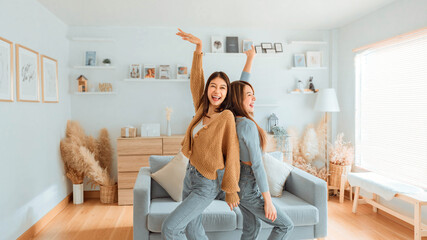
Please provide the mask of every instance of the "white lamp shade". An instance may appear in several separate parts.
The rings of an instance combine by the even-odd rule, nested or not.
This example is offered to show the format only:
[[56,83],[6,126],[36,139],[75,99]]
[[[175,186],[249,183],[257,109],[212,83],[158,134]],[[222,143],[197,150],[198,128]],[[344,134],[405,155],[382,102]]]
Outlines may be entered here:
[[317,95],[317,97],[314,108],[316,111],[325,112],[339,112],[340,110],[336,94],[335,89],[331,88],[326,88],[328,89],[321,89]]

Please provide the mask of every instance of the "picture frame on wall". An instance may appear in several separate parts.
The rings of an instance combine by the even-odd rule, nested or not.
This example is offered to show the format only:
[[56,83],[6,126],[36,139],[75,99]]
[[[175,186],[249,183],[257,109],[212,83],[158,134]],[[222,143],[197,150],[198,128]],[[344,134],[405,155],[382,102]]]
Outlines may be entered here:
[[265,53],[270,54],[275,54],[276,53],[275,49],[265,49]]
[[268,49],[273,49],[273,47],[272,43],[261,43],[261,46],[263,50]]
[[211,39],[211,52],[214,53],[224,53],[224,37],[222,36],[212,36]]
[[274,46],[276,53],[282,53],[283,51],[282,43],[274,43]]
[[159,79],[170,79],[170,65],[160,65],[159,68]]
[[44,55],[41,55],[41,68],[42,90],[42,101],[46,103],[57,103],[59,102],[58,79],[58,64],[57,60],[54,59]]
[[145,64],[144,67],[144,79],[155,79],[156,77],[156,66],[151,64]]
[[229,53],[239,53],[239,46],[238,37],[231,36],[227,36],[226,39],[226,52]]
[[294,54],[294,67],[306,67],[305,57],[304,53],[298,53]]
[[307,53],[306,51],[307,63],[307,67],[321,67],[321,52],[319,51],[308,51]]
[[96,61],[96,51],[86,51],[85,58],[85,66],[96,66],[97,62]]
[[177,79],[188,79],[188,69],[186,65],[177,65]]
[[13,90],[13,43],[10,41],[1,37],[0,38],[0,101],[9,102],[13,102],[13,95],[14,97]]
[[258,54],[263,53],[263,50],[261,46],[260,45],[256,45],[258,46],[255,46],[255,52]]
[[131,64],[129,68],[129,78],[134,79],[140,79],[141,77],[141,65],[139,64]]
[[252,40],[242,40],[242,52],[247,52],[245,51],[251,50],[251,49],[254,44]]
[[16,44],[16,77],[17,101],[28,102],[40,102],[40,94],[39,65],[39,53],[31,49],[21,45]]

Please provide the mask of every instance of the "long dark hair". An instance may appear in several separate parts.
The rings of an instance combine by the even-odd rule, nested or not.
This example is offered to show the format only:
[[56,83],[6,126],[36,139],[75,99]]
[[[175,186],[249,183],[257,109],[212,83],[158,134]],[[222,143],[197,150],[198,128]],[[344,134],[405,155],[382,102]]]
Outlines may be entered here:
[[245,81],[235,81],[231,83],[230,94],[231,92],[231,100],[232,104],[230,109],[236,117],[237,116],[241,116],[245,117],[249,119],[255,123],[258,130],[260,141],[260,145],[263,151],[265,150],[267,142],[266,138],[266,134],[264,130],[257,124],[253,118],[253,114],[248,113],[244,108],[243,104],[244,96],[245,96],[244,87],[247,86],[251,87],[252,91],[254,92],[252,85]]
[[227,75],[223,72],[219,71],[220,72],[215,72],[211,74],[207,81],[205,85],[204,93],[201,98],[200,103],[201,104],[203,104],[203,116],[201,117],[205,117],[205,116],[209,118],[207,115],[210,103],[208,96],[208,89],[210,84],[212,80],[218,77],[224,80],[226,84],[227,88],[227,93],[225,99],[215,111],[217,112],[221,112],[225,110],[226,109],[230,109],[231,105],[230,92],[231,84],[230,86],[230,81]]

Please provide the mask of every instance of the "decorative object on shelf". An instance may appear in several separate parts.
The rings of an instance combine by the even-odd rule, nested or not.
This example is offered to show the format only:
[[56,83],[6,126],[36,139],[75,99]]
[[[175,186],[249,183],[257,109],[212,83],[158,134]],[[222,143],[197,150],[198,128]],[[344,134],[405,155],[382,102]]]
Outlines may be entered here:
[[308,81],[308,89],[315,93],[318,92],[318,89],[315,89],[313,82],[313,78],[311,75]]
[[[67,121],[66,136],[60,143],[60,150],[65,169],[66,176],[71,180],[74,185],[82,184],[85,176],[87,176],[90,180],[91,185],[112,186],[116,184],[109,174],[111,166],[112,156],[112,150],[108,132],[105,128],[100,130],[98,139],[96,139],[91,136],[86,136],[84,131],[77,121]],[[83,194],[83,190],[82,187],[72,187],[76,190],[75,197],[76,195],[75,203],[82,203],[80,198]]]
[[172,108],[167,107],[166,109],[166,113],[167,127],[167,136],[171,136],[171,130],[170,121],[171,115],[173,111]]
[[96,66],[97,62],[96,64],[96,51],[86,51],[85,60],[85,65],[88,66]]
[[272,43],[261,43],[261,46],[264,51],[267,49],[273,49],[273,47]]
[[156,66],[151,64],[145,64],[144,67],[144,78],[147,79],[155,79],[156,77]]
[[40,87],[39,78],[39,53],[35,51],[21,45],[17,44],[15,45],[16,53],[16,61],[17,97],[17,101],[30,102],[39,102],[39,85]]
[[242,52],[244,52],[250,50],[251,50],[251,49],[254,44],[252,40],[242,40]]
[[43,102],[50,103],[58,103],[59,101],[58,82],[58,64],[57,60],[54,59],[46,56],[45,55],[41,55],[41,69],[42,75],[41,73],[42,81],[42,98]]
[[177,65],[177,79],[185,79],[189,78],[188,70],[186,65]]
[[100,92],[111,92],[113,91],[112,84],[110,83],[99,83],[98,86]]
[[226,37],[226,52],[229,53],[239,53],[238,38],[239,37]]
[[211,52],[214,53],[224,53],[224,37],[220,36],[212,36],[211,39]]
[[88,90],[87,85],[89,84],[87,83],[88,79],[83,75],[81,75],[77,78],[78,82],[78,92],[87,92]]
[[271,133],[273,132],[272,128],[275,126],[278,126],[279,122],[279,120],[277,116],[273,113],[268,117],[267,133]]
[[306,67],[305,56],[303,53],[298,53],[294,54],[294,67]]
[[324,131],[324,137],[323,135],[325,146],[321,146],[325,148],[325,155],[326,163],[327,175],[329,175],[329,171],[328,150],[328,132],[327,128],[328,126],[328,112],[339,112],[340,110],[338,103],[337,96],[336,97],[335,89],[331,88],[326,88],[328,89],[323,89],[318,93],[314,107],[315,111],[324,112],[325,112],[324,117],[324,123],[326,127]]
[[159,68],[159,79],[170,79],[170,65],[160,65]]
[[128,125],[126,126],[121,128],[121,137],[124,138],[132,138],[136,137],[137,133],[137,129],[134,127],[130,125]]
[[307,67],[320,67],[321,65],[321,52],[319,51],[309,51],[306,53],[307,59]]
[[110,66],[111,62],[111,60],[107,58],[105,59],[104,59],[102,63],[103,63],[104,66]]
[[135,79],[137,79],[141,78],[141,65],[139,64],[132,64],[130,65],[129,78]]
[[150,124],[142,124],[141,127],[141,137],[154,136],[160,136],[160,124],[158,123],[154,123]]
[[280,53],[284,51],[283,50],[282,43],[274,43],[274,45],[276,53]]
[[304,92],[304,85],[302,81],[303,80],[297,80],[297,89],[295,90],[298,90],[302,92]]
[[0,37],[0,101],[11,102],[13,101],[13,43],[4,38]]
[[260,45],[256,45],[258,46],[255,46],[255,50],[257,54],[259,54],[263,53],[263,50],[261,46]]

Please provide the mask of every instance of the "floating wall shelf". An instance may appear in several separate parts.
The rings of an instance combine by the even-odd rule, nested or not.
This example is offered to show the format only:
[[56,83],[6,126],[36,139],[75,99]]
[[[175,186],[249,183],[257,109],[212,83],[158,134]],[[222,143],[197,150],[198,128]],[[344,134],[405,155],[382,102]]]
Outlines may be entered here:
[[118,93],[114,92],[74,92],[75,95],[115,95]]
[[111,38],[105,38],[89,37],[70,37],[70,40],[74,41],[78,41],[95,42],[115,42],[115,39]]
[[107,69],[116,69],[116,67],[114,66],[73,66],[73,68],[78,69],[100,69],[98,70]]
[[189,79],[125,79],[122,81],[127,82],[189,82]]

